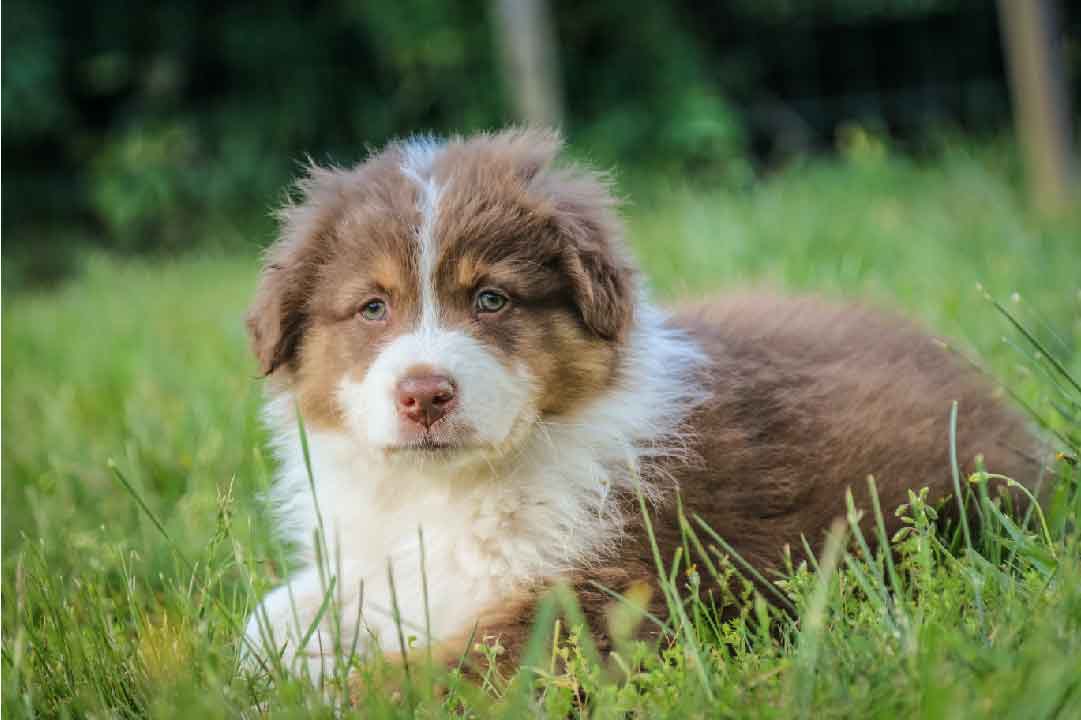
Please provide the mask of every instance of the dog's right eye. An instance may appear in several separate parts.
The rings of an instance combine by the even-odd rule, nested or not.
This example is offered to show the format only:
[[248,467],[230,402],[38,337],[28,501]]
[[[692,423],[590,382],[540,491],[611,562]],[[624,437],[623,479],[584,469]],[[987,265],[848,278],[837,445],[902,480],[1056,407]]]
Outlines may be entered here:
[[388,312],[388,308],[386,302],[380,299],[371,299],[359,308],[358,313],[362,319],[371,322],[378,322],[386,319]]
[[492,290],[485,290],[478,293],[475,300],[475,309],[477,313],[484,313],[493,314],[498,312],[504,308],[508,303],[508,299],[500,293]]

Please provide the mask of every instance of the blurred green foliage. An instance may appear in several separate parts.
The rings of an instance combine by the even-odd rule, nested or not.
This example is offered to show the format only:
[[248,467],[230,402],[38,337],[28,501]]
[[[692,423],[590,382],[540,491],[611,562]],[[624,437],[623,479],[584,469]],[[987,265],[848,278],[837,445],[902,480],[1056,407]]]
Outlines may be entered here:
[[744,12],[753,13],[773,21],[786,22],[798,22],[817,15],[826,15],[842,21],[849,21],[871,17],[886,17],[901,18],[954,9],[964,6],[964,0],[732,0],[732,4]]
[[[67,243],[75,227],[120,250],[181,249],[192,244],[262,243],[270,230],[267,211],[306,153],[321,161],[354,162],[369,148],[398,135],[424,131],[463,132],[499,126],[512,120],[500,77],[491,18],[484,3],[441,1],[222,4],[207,2],[60,4],[13,0],[3,5],[3,113],[4,167],[4,229],[8,245],[43,252],[48,244]],[[737,121],[723,100],[707,87],[693,44],[664,4],[598,3],[583,7],[564,1],[553,6],[569,108],[566,132],[578,135],[599,161],[658,162],[662,158],[679,167],[740,168],[743,141]]]
[[[420,132],[461,133],[502,126],[514,120],[506,79],[501,75],[491,3],[463,0],[401,0],[234,3],[170,0],[143,3],[10,0],[2,4],[4,287],[62,274],[75,246],[89,244],[124,251],[179,251],[191,247],[252,248],[264,245],[273,232],[269,211],[305,156],[348,165],[391,138]],[[890,134],[926,135],[928,123],[966,132],[999,132],[1008,121],[993,6],[974,0],[740,0],[721,4],[550,0],[566,111],[563,132],[597,164],[655,177],[689,179],[715,186],[747,186],[755,161],[784,162],[815,147],[831,149],[838,127],[853,122]],[[1067,38],[1081,15],[1066,7]]]

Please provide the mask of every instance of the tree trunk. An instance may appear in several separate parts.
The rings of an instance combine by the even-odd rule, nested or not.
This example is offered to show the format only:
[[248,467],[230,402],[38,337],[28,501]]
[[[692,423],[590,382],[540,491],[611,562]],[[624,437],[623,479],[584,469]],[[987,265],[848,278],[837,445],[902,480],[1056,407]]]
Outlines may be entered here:
[[1030,195],[1036,208],[1043,213],[1056,213],[1071,203],[1075,173],[1065,67],[1063,60],[1062,39],[1054,0],[998,0],[999,15],[1010,80],[1012,102],[1017,130],[1024,153]]
[[492,9],[502,60],[504,83],[514,101],[516,118],[520,122],[533,126],[557,127],[562,121],[562,109],[558,62],[550,13],[546,0],[494,0]]

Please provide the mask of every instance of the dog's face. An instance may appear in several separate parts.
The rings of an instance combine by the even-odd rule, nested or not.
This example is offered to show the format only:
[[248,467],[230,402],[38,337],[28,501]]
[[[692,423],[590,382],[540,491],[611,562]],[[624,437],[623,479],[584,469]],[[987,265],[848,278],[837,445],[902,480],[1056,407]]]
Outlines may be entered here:
[[485,457],[505,452],[527,435],[540,419],[560,417],[611,385],[632,319],[636,296],[633,268],[624,252],[611,196],[598,176],[574,167],[552,167],[560,142],[553,136],[532,132],[507,132],[448,142],[414,141],[392,145],[356,168],[344,171],[313,168],[300,185],[302,199],[284,209],[282,235],[270,252],[248,320],[253,346],[263,371],[283,390],[293,393],[309,425],[346,431],[352,441],[387,457],[418,454],[446,460]]

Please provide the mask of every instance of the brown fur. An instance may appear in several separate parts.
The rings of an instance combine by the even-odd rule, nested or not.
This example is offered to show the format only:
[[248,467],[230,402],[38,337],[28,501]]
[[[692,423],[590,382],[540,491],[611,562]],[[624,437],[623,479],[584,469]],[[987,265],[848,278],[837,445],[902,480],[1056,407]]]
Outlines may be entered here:
[[[675,480],[687,512],[699,514],[746,559],[766,575],[777,568],[785,545],[799,557],[802,535],[817,550],[830,523],[843,512],[846,488],[867,508],[866,476],[875,476],[889,532],[898,526],[892,510],[906,499],[907,489],[929,486],[934,500],[952,493],[947,424],[952,400],[959,403],[957,450],[965,473],[981,454],[990,470],[1032,483],[1039,473],[1033,439],[1020,416],[1001,402],[987,382],[912,324],[857,305],[747,293],[683,309],[671,320],[698,341],[713,363],[700,379],[706,400],[688,421],[690,459],[672,459],[656,470]],[[436,234],[436,288],[445,325],[472,334],[504,362],[526,361],[539,386],[539,410],[544,418],[563,416],[607,391],[617,378],[628,332],[634,322],[636,271],[624,248],[613,199],[603,178],[573,166],[556,167],[559,139],[544,133],[514,131],[450,142],[432,171],[445,187]],[[300,186],[301,200],[282,211],[282,236],[270,252],[248,321],[254,351],[264,374],[295,390],[308,422],[334,427],[342,424],[333,389],[344,374],[363,375],[384,344],[415,326],[418,320],[417,189],[400,171],[401,148],[393,146],[351,170],[312,169]],[[549,584],[562,580],[573,585],[602,650],[609,645],[604,618],[611,601],[594,583],[622,592],[637,583],[652,583],[656,570],[633,501],[626,539],[602,567],[582,567],[563,578],[543,578],[495,608],[478,608],[479,638],[498,635],[511,663],[520,655],[539,599]],[[654,508],[652,521],[663,558],[669,559],[680,542],[674,491]],[[491,318],[473,312],[474,293],[491,285],[509,294],[510,305]],[[361,323],[356,312],[372,295],[388,299],[391,310],[385,323]],[[466,635],[448,641],[443,650],[456,657]],[[652,612],[664,614],[660,592],[653,592]]]
[[[566,413],[607,387],[617,367],[619,344],[632,320],[635,271],[623,248],[615,204],[601,178],[576,167],[552,167],[560,146],[557,136],[533,132],[505,132],[451,143],[433,172],[446,185],[435,242],[438,249],[436,286],[445,326],[463,329],[489,344],[505,362],[524,359],[541,388],[539,410],[554,415]],[[252,346],[263,373],[295,390],[302,411],[313,426],[339,427],[342,421],[333,390],[344,373],[362,377],[382,346],[415,326],[419,318],[416,233],[419,222],[417,187],[400,173],[401,151],[393,145],[350,171],[312,167],[297,187],[302,199],[281,210],[281,237],[270,249],[248,320]],[[512,303],[497,321],[473,315],[474,292],[489,285],[509,292]],[[357,308],[372,296],[385,296],[392,308],[388,323],[378,326],[356,322]]]
[[[874,475],[889,536],[901,527],[892,510],[907,501],[907,490],[930,487],[932,500],[942,500],[953,493],[948,437],[951,403],[958,400],[957,451],[963,477],[976,469],[977,456],[993,471],[1033,484],[1039,475],[1038,447],[1022,416],[1002,404],[989,382],[912,324],[858,305],[843,305],[812,297],[791,298],[750,293],[727,296],[680,311],[674,321],[692,334],[714,360],[705,382],[712,397],[688,423],[698,436],[693,444],[694,461],[674,463],[665,468],[676,480],[686,515],[698,514],[767,578],[776,577],[786,545],[797,562],[803,558],[801,535],[817,553],[833,520],[845,514],[845,491],[851,488],[857,506],[871,515],[866,476]],[[594,582],[623,593],[636,582],[655,584],[656,570],[643,525],[638,516],[618,554],[602,567],[582,570],[569,578],[601,652],[611,648],[606,622],[613,600],[595,587]],[[502,661],[512,667],[531,632],[534,607],[544,588],[534,588],[514,601],[480,614],[477,637],[497,637],[507,652]],[[663,559],[670,561],[681,540],[673,493],[652,515],[651,521]],[[662,594],[656,590],[648,610],[663,618],[667,613]],[[642,630],[655,632],[656,628],[645,622]],[[759,588],[769,602],[775,597]]]

